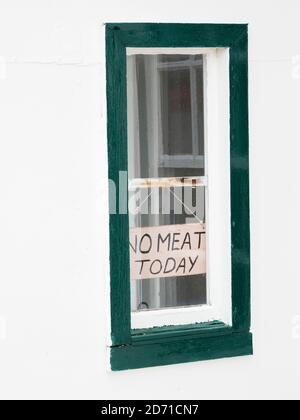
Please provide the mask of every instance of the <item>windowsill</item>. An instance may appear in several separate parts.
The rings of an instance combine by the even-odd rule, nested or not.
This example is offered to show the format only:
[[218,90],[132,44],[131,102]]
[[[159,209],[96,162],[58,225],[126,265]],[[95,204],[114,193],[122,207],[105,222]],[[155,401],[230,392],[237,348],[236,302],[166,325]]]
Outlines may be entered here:
[[132,330],[131,345],[116,346],[111,348],[111,369],[115,371],[167,365],[174,364],[216,359],[250,355],[253,355],[252,342],[252,334],[247,331],[237,331],[219,321],[215,321],[207,323],[179,326],[158,327],[156,328]]
[[212,322],[189,324],[191,325],[181,325],[175,326],[173,325],[161,327],[156,327],[144,329],[132,329],[132,341],[137,342],[145,340],[159,340],[168,336],[172,336],[172,338],[178,337],[189,336],[196,334],[210,335],[217,332],[218,334],[221,332],[225,334],[231,330],[231,327],[227,326],[227,325],[220,321],[212,321]]

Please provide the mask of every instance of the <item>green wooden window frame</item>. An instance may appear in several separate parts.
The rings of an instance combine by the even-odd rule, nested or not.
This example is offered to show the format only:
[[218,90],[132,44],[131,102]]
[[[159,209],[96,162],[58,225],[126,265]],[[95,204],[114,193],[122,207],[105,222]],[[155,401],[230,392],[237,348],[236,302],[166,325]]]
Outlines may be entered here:
[[218,321],[201,324],[175,326],[136,330],[131,330],[129,246],[129,223],[127,214],[111,214],[110,219],[110,244],[111,262],[110,266],[111,330],[111,339],[110,358],[112,370],[120,370],[247,355],[252,354],[252,335],[250,331],[250,242],[249,219],[248,108],[248,27],[244,24],[149,24],[114,23],[106,25],[107,114],[109,177],[119,188],[119,171],[127,171],[127,101],[126,78],[126,47],[187,47],[230,48],[230,139],[231,229],[232,261],[232,326],[228,326]]

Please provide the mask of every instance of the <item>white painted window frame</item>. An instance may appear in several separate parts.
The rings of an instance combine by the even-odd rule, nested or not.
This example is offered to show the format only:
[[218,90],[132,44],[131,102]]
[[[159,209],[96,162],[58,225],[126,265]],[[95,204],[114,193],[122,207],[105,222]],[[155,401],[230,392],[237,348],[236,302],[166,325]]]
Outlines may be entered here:
[[207,322],[217,320],[223,322],[228,325],[232,325],[231,264],[230,184],[230,117],[229,94],[229,48],[127,48],[127,55],[144,54],[204,54],[204,99],[205,159],[205,173],[207,180],[206,198],[207,260],[207,288],[208,304],[190,307],[161,309],[137,312],[131,312],[131,328],[136,329],[175,325],[182,325]]

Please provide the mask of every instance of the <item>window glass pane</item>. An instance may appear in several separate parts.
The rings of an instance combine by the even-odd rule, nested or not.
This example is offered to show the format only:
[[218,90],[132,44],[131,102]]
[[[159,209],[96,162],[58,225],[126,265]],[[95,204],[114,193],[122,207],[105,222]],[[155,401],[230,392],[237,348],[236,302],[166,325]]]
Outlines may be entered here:
[[128,118],[128,150],[131,280],[131,303],[133,311],[200,305],[207,303],[207,292],[205,240],[205,185],[203,81],[203,57],[199,55],[168,54],[152,55],[139,54],[127,56]]
[[159,56],[159,61],[162,62],[172,63],[173,62],[187,61],[188,60],[190,56],[189,55],[179,54],[162,54],[160,55]]
[[189,155],[193,155],[192,141],[191,98],[190,74],[189,69],[181,68],[169,69],[167,68],[160,71],[161,104],[162,120],[163,153],[171,156],[184,154]]

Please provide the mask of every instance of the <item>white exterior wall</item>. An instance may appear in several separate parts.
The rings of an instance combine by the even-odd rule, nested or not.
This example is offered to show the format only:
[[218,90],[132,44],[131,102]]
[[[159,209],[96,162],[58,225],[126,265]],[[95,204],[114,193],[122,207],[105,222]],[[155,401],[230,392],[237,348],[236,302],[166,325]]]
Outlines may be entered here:
[[[0,0],[0,338],[0,398],[33,398],[162,399],[261,398],[300,398],[300,275],[299,266],[300,194],[299,159],[300,149],[300,25],[300,5],[298,0],[189,0],[185,2],[170,0],[129,0]],[[108,323],[107,287],[109,276],[108,247],[107,153],[106,140],[104,74],[104,45],[103,22],[152,22],[249,23],[249,50],[252,276],[252,309],[255,356],[249,357],[178,365],[115,373],[108,372],[106,366],[105,330]]]

